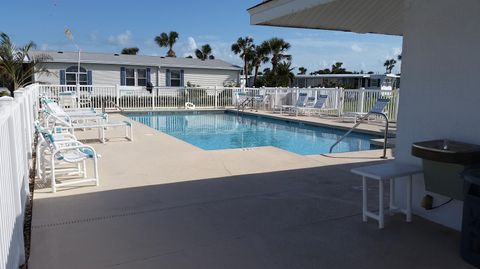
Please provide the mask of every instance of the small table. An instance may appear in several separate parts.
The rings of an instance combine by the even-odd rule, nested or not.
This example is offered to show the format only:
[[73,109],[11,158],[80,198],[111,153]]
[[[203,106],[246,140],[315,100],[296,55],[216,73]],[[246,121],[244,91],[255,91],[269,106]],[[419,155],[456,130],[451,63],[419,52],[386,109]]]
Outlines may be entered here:
[[[375,165],[351,169],[352,173],[362,176],[363,200],[362,213],[363,221],[366,222],[368,217],[378,220],[380,230],[384,227],[384,180],[390,180],[390,193],[389,204],[390,214],[397,210],[398,210],[405,214],[407,223],[411,221],[412,209],[412,183],[413,175],[423,173],[422,167],[414,165],[400,163],[398,162],[391,162],[383,164]],[[368,178],[380,181],[379,182],[379,211],[378,215],[368,210],[367,205],[367,188],[366,179]],[[409,176],[407,183],[407,190],[406,197],[407,201],[405,209],[399,209],[395,204],[395,191],[394,180],[399,177],[403,177],[405,176]]]

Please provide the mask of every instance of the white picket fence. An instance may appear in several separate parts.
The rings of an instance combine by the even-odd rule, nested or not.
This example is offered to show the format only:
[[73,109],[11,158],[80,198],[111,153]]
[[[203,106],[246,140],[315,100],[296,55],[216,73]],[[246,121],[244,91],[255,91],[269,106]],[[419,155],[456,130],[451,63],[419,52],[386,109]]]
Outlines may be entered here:
[[396,121],[399,94],[399,90],[357,89],[327,88],[249,88],[207,87],[203,88],[195,87],[154,87],[151,92],[142,87],[133,87],[114,85],[67,86],[63,85],[38,85],[41,95],[58,100],[63,98],[62,93],[70,92],[75,93],[74,98],[81,103],[89,99],[89,105],[98,109],[104,105],[106,109],[145,110],[184,108],[186,102],[191,102],[198,108],[209,108],[213,109],[232,108],[237,105],[236,93],[245,92],[250,96],[268,96],[267,105],[261,108],[269,110],[281,105],[294,105],[300,93],[305,93],[315,101],[321,95],[328,95],[327,101],[324,106],[326,112],[333,116],[340,116],[347,112],[367,112],[371,109],[378,98],[387,98],[391,100],[386,110],[390,121]]
[[39,105],[39,99],[38,88],[35,84],[22,89],[15,91],[15,98],[7,97],[0,97],[0,269],[6,269],[17,268],[25,262],[24,241],[23,228],[26,204],[29,196],[29,172],[31,164],[32,149],[34,134],[34,122],[37,118]]

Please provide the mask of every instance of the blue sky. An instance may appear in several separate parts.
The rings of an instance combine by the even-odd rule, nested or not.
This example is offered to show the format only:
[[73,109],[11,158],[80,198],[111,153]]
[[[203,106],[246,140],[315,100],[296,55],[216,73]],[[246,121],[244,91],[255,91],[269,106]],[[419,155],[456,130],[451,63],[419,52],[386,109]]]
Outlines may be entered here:
[[[330,66],[334,61],[342,61],[348,70],[384,72],[383,62],[388,58],[394,57],[401,52],[401,38],[392,36],[346,33],[342,32],[258,26],[250,26],[247,8],[257,4],[261,0],[220,0],[198,1],[194,0],[160,1],[145,1],[59,0],[14,0],[1,4],[4,11],[0,17],[0,31],[7,32],[18,45],[30,40],[34,41],[39,49],[72,51],[76,48],[64,37],[64,29],[67,25],[73,32],[75,40],[84,51],[101,52],[119,52],[123,47],[136,46],[140,48],[140,54],[153,55],[164,55],[166,50],[157,46],[153,41],[154,37],[162,32],[177,31],[181,36],[174,48],[178,56],[192,55],[195,48],[207,43],[211,45],[216,57],[236,64],[241,64],[241,59],[230,51],[230,46],[240,36],[253,36],[256,43],[272,37],[280,37],[291,43],[292,47],[290,51],[293,57],[293,67],[305,66],[309,72]],[[393,71],[399,71],[397,66]]]

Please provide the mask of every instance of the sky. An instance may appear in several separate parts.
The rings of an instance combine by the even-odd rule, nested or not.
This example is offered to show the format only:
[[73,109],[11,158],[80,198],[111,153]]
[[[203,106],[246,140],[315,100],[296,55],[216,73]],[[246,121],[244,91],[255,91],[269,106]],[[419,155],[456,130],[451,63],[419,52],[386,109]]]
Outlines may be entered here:
[[[348,70],[382,73],[386,70],[383,65],[386,59],[394,58],[401,53],[402,37],[370,34],[361,34],[332,31],[301,29],[250,25],[247,9],[262,0],[178,0],[174,1],[142,0],[133,1],[81,0],[3,0],[2,7],[4,11],[0,17],[0,32],[8,33],[17,46],[33,40],[39,50],[49,50],[76,51],[76,47],[63,35],[66,26],[73,32],[74,40],[83,51],[93,52],[118,53],[125,47],[139,47],[141,55],[166,55],[166,49],[158,47],[153,38],[163,32],[175,31],[179,33],[179,39],[173,48],[179,58],[194,54],[195,49],[207,43],[211,45],[215,57],[241,66],[241,58],[231,52],[231,46],[239,37],[252,36],[256,44],[273,37],[282,38],[291,44],[292,66],[297,68],[302,66],[307,68],[309,72],[330,67],[334,62],[341,61]],[[399,62],[393,72],[399,72]]]

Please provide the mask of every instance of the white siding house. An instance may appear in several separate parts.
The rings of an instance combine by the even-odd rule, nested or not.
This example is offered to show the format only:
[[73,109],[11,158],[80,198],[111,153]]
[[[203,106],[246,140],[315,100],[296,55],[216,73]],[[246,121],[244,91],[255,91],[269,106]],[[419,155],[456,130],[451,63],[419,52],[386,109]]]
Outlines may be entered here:
[[[185,58],[169,58],[153,56],[127,55],[95,53],[81,53],[80,84],[140,86],[144,86],[149,82],[154,86],[184,86],[188,83],[205,87],[222,86],[227,83],[239,83],[239,76],[241,68],[221,60],[204,60]],[[74,52],[55,52],[35,51],[34,54],[46,54],[50,56],[50,60],[45,64],[50,74],[37,74],[34,79],[37,83],[48,84],[76,84],[78,69],[78,54]]]

